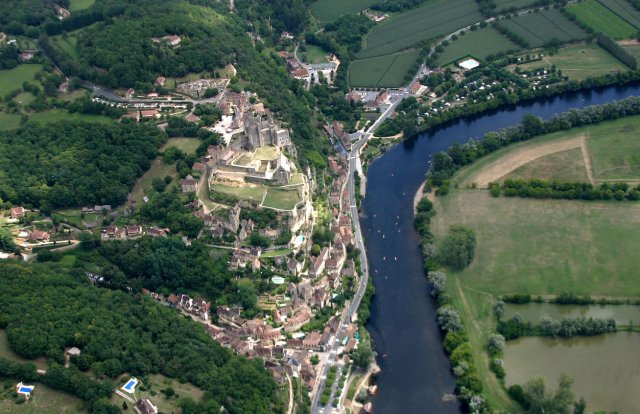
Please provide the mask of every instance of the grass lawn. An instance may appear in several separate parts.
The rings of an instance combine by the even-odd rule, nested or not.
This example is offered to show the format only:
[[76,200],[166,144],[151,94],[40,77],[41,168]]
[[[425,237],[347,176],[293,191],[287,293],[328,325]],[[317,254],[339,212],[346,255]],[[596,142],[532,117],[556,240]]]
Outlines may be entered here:
[[510,19],[500,21],[500,23],[527,41],[531,47],[540,47],[552,40],[556,39],[562,42],[566,42],[584,39],[588,36],[586,32],[555,9],[552,9],[534,13],[530,13]]
[[78,53],[76,48],[77,42],[77,37],[72,34],[66,36],[60,35],[52,37],[53,42],[58,48],[66,53],[71,57],[75,59],[79,59]]
[[263,147],[258,147],[255,151],[253,158],[259,160],[270,161],[278,159],[278,152],[275,147],[269,146],[265,146]]
[[498,295],[517,292],[538,295],[572,292],[583,295],[640,296],[640,284],[637,270],[640,265],[640,256],[636,254],[640,246],[640,240],[631,229],[640,225],[640,203],[626,202],[590,202],[559,200],[536,200],[521,198],[491,197],[486,190],[461,190],[453,190],[449,195],[438,199],[436,204],[438,213],[433,222],[433,232],[441,239],[451,224],[462,223],[473,229],[477,238],[475,261],[465,270],[452,274],[472,290]]
[[[143,382],[148,391],[137,392],[138,398],[149,398],[158,408],[159,412],[166,413],[181,412],[178,403],[181,398],[190,398],[197,402],[200,401],[204,393],[202,390],[189,383],[183,383],[160,374],[146,376]],[[168,399],[161,391],[169,387],[173,388],[176,394]],[[113,397],[120,400],[118,405],[121,405],[122,399],[119,397]],[[150,394],[152,389],[157,395]]]
[[212,184],[212,191],[217,191],[221,193],[231,195],[241,199],[247,199],[259,202],[261,202],[264,196],[267,191],[267,187],[262,185],[248,184],[240,186],[232,186],[221,184]]
[[565,182],[586,182],[589,180],[581,149],[577,148],[563,151],[541,157],[518,168],[509,173],[505,178],[529,180],[535,178],[550,180],[555,180]]
[[14,114],[9,114],[4,112],[0,112],[0,130],[5,130],[14,129],[19,127],[21,123],[21,116]]
[[34,363],[38,369],[46,369],[48,365],[46,360],[44,357],[38,358],[34,360],[29,360],[22,357],[16,353],[11,349],[7,339],[6,333],[4,330],[0,330],[0,356],[8,359],[21,362],[25,362],[29,361]]
[[488,27],[487,28],[471,31],[451,42],[438,57],[437,62],[438,66],[444,66],[453,63],[466,56],[472,56],[477,59],[484,60],[490,55],[494,55],[500,52],[505,52],[519,49],[518,45],[502,35],[494,28]]
[[313,15],[322,22],[331,22],[338,19],[341,16],[347,14],[354,14],[378,2],[375,0],[317,0],[311,4],[310,9]]
[[82,10],[88,8],[94,4],[96,0],[70,0],[70,6],[69,8],[71,12]]
[[129,199],[134,201],[140,206],[143,202],[143,197],[152,191],[152,182],[154,178],[158,178],[163,179],[167,176],[171,176],[174,180],[171,185],[175,184],[175,178],[177,174],[175,164],[165,164],[161,157],[157,157],[151,164],[151,166],[136,182],[131,192]]
[[202,140],[195,138],[170,138],[164,146],[160,149],[163,151],[170,147],[175,147],[179,149],[187,154],[194,154],[197,149],[202,142]]
[[639,30],[596,0],[586,0],[566,8],[568,11],[575,16],[577,20],[594,30],[596,32],[602,32],[615,39],[621,39],[630,38],[636,35]]
[[73,414],[88,413],[84,403],[77,397],[67,393],[53,389],[39,383],[32,383],[35,387],[30,399],[24,403],[19,405],[15,403],[15,399],[9,393],[14,390],[12,386],[9,390],[0,391],[0,413],[7,414],[39,414],[43,413],[58,414]]
[[351,86],[360,87],[396,87],[408,83],[403,79],[407,76],[419,57],[419,51],[410,51],[400,53],[365,59],[360,59],[353,62],[349,68],[349,82]]
[[328,53],[320,47],[313,45],[307,45],[304,52],[297,51],[301,56],[302,60],[307,63],[312,64],[326,63],[327,61],[326,57]]
[[640,131],[640,117],[636,116],[608,123],[591,128],[588,142],[594,173],[596,180],[618,180],[623,181],[640,179],[640,141],[637,136]]
[[296,189],[290,190],[281,189],[277,188],[269,188],[266,196],[263,203],[263,206],[282,210],[289,210],[294,208],[298,202],[302,201],[301,200]]
[[596,77],[620,71],[624,72],[628,70],[627,67],[595,43],[583,44],[570,45],[559,49],[557,54],[552,55],[546,54],[542,61],[537,61],[519,65],[520,69],[531,70],[542,67],[549,68],[555,64],[562,72],[573,80],[580,81],[590,77]]
[[413,46],[417,44],[455,31],[484,19],[480,13],[476,2],[472,0],[434,0],[429,1],[418,7],[392,16],[378,25],[374,26],[365,40],[365,47],[358,54],[359,59],[385,55],[397,52]]
[[82,227],[82,219],[79,211],[72,212],[62,211],[52,213],[53,216],[62,222],[67,223],[73,225],[77,227]]
[[92,122],[108,123],[115,122],[112,118],[100,115],[95,115],[76,113],[69,113],[68,111],[60,109],[53,109],[45,111],[33,113],[29,115],[29,122],[46,123],[62,120],[68,120]]
[[261,257],[266,258],[282,256],[287,255],[293,251],[290,249],[279,249],[281,250],[276,250],[265,252],[261,254]]
[[292,175],[289,184],[291,185],[295,185],[302,184],[304,181],[304,175],[301,173],[295,173],[293,174]]
[[[578,155],[578,152],[564,153],[560,151],[580,148],[580,144],[568,145],[555,151],[544,151],[551,145],[555,146],[584,137],[588,159],[596,182],[608,180],[634,182],[640,180],[640,141],[636,139],[640,126],[640,116],[631,116],[594,125],[553,133],[508,146],[486,156],[457,172],[451,181],[460,187],[469,187],[472,183],[482,181],[489,170],[496,179],[510,173],[530,174],[526,171],[543,170],[544,178],[554,178],[568,180],[582,175],[582,171],[586,171],[585,164],[572,157]],[[517,158],[520,152],[521,162],[513,161],[507,164],[514,168],[508,169],[497,168],[496,165],[509,158]],[[552,167],[548,162],[555,159],[561,162]]]
[[23,82],[27,81],[33,83],[40,85],[40,83],[34,79],[35,74],[43,70],[43,65],[39,64],[23,64],[12,69],[0,71],[0,96],[4,97],[6,95],[10,92],[21,89]]
[[17,102],[22,105],[27,105],[31,103],[35,100],[35,96],[32,93],[28,92],[23,92],[19,94],[13,99]]

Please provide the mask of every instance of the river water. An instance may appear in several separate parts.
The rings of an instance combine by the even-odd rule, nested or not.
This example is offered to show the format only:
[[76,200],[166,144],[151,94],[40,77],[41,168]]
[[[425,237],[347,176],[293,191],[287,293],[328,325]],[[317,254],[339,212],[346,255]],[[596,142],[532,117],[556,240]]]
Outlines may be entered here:
[[372,315],[367,327],[371,333],[378,356],[377,361],[382,370],[377,379],[379,389],[373,400],[375,413],[456,413],[460,411],[458,404],[445,397],[454,391],[455,384],[448,362],[442,350],[441,337],[435,322],[435,308],[428,294],[428,288],[418,244],[418,236],[413,227],[413,202],[415,193],[424,180],[430,157],[457,142],[462,143],[472,138],[480,138],[486,132],[518,123],[526,113],[531,113],[546,119],[558,113],[588,105],[599,104],[640,94],[640,85],[623,87],[612,87],[586,93],[565,95],[550,99],[515,106],[451,125],[403,142],[372,163],[367,173],[367,191],[362,210],[362,226],[372,277],[377,291],[372,304]]

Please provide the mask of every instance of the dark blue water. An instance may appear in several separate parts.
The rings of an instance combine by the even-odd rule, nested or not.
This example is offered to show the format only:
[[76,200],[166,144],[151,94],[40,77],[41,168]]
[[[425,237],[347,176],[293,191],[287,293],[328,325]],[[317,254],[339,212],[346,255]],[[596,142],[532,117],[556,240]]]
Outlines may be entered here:
[[640,85],[613,87],[586,93],[566,95],[542,101],[522,104],[457,123],[403,142],[390,150],[370,166],[367,177],[367,193],[363,203],[362,224],[370,267],[376,291],[372,306],[372,315],[367,327],[372,335],[382,371],[377,380],[379,390],[373,401],[375,413],[457,413],[460,409],[456,402],[444,402],[443,396],[454,391],[455,384],[448,361],[442,350],[441,337],[435,322],[435,308],[428,295],[428,288],[418,244],[418,236],[413,227],[413,202],[415,193],[424,180],[430,157],[457,142],[462,143],[472,138],[480,138],[485,132],[517,124],[527,112],[545,118],[570,109],[612,101],[640,94]]

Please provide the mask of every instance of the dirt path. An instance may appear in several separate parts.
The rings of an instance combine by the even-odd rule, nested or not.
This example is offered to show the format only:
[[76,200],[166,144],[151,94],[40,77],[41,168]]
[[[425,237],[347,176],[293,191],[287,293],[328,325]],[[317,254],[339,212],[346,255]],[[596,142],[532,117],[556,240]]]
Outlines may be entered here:
[[583,136],[581,141],[581,145],[580,145],[584,163],[589,181],[591,184],[595,184],[595,182],[593,174],[593,170],[591,160],[588,149],[587,144],[586,136]]
[[[571,149],[580,148],[584,145],[586,151],[585,135],[580,135],[573,138],[565,140],[546,143],[546,144],[520,149],[512,152],[486,167],[468,180],[476,183],[478,187],[487,187],[490,182],[496,181],[508,174],[519,167],[539,158],[547,155]],[[585,161],[588,159],[588,152]],[[591,165],[589,161],[589,170]]]

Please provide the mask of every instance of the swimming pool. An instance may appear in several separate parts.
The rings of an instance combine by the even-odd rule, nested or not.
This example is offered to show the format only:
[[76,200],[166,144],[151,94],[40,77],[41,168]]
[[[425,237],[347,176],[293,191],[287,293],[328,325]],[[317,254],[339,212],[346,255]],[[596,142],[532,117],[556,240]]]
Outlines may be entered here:
[[129,381],[128,380],[122,388],[121,386],[121,389],[131,394],[135,392],[135,389],[139,381],[135,378],[131,378]]
[[23,393],[30,393],[33,389],[33,387],[20,387],[18,391],[18,392]]

